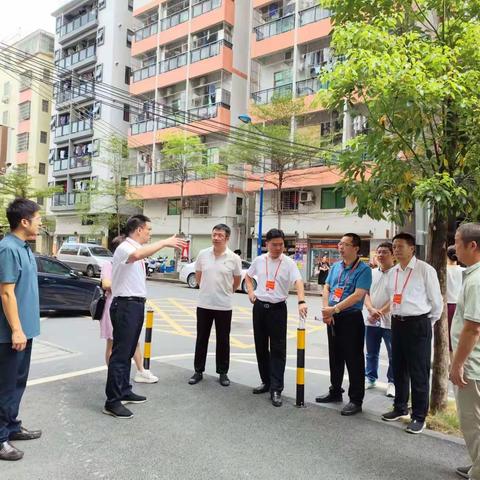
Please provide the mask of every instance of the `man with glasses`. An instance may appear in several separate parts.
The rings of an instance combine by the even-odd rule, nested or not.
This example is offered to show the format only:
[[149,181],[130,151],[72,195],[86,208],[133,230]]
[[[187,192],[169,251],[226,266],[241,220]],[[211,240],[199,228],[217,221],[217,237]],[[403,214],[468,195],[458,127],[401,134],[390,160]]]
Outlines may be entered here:
[[364,342],[365,327],[362,313],[364,298],[370,289],[372,281],[372,273],[370,267],[361,261],[359,255],[361,240],[357,234],[347,232],[338,244],[338,250],[342,259],[333,265],[326,280],[323,292],[323,305],[322,314],[324,323],[327,324],[331,386],[327,394],[316,398],[317,403],[342,402],[342,386],[345,364],[348,370],[349,380],[349,403],[342,409],[341,414],[347,416],[353,415],[361,412],[365,389],[364,375],[365,371]]

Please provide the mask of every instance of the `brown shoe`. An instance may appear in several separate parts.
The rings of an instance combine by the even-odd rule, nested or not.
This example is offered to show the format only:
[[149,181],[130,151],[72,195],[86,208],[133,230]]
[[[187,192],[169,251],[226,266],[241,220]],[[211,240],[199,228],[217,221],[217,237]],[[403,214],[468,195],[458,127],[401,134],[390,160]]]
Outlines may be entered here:
[[17,432],[14,432],[9,435],[9,441],[14,441],[29,440],[36,439],[40,438],[42,434],[41,430],[27,430],[26,428],[22,427],[21,426],[21,430]]
[[7,441],[0,443],[0,460],[11,461],[16,461],[22,459],[24,455],[24,452],[18,449],[12,445]]

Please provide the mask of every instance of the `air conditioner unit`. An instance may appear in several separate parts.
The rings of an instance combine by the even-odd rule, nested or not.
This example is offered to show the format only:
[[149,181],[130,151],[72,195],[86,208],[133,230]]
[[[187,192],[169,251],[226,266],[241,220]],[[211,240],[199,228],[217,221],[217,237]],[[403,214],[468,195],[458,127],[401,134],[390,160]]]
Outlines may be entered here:
[[312,203],[314,200],[314,196],[312,191],[301,191],[300,194],[300,200],[299,198],[300,203]]

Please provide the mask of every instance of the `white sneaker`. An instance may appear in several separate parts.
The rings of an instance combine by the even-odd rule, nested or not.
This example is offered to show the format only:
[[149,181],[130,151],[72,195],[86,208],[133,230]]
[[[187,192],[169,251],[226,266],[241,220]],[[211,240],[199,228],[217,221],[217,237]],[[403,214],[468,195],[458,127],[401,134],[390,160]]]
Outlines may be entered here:
[[137,371],[136,376],[135,374],[134,381],[137,383],[155,383],[159,380],[156,376],[152,374],[150,370],[143,370],[141,371]]
[[395,396],[395,385],[392,383],[388,383],[386,391],[386,396],[390,398],[394,398]]
[[376,388],[376,382],[375,380],[371,381],[372,380],[367,379],[365,383],[365,388],[366,390]]

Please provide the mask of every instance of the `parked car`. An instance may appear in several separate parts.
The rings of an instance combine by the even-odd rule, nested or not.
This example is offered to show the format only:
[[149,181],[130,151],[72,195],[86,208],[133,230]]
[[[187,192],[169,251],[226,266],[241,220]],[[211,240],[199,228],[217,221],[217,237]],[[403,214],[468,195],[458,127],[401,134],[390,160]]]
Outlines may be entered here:
[[95,288],[99,284],[98,280],[82,277],[77,274],[67,265],[51,257],[36,254],[35,258],[37,263],[40,304],[40,308],[41,312],[61,311],[70,312],[88,312]]
[[[195,276],[195,262],[193,262],[183,266],[183,267],[180,271],[179,276],[179,280],[187,284],[189,288],[198,288]],[[242,268],[241,281],[239,291],[244,291],[242,292],[247,293],[247,289],[245,280],[245,276],[250,266],[250,262],[242,260]],[[254,277],[253,282],[256,289],[256,281]]]
[[99,245],[86,243],[64,243],[59,250],[57,254],[57,258],[77,272],[79,272],[89,277],[100,275],[101,269],[104,263],[111,262],[112,254],[109,250]]

